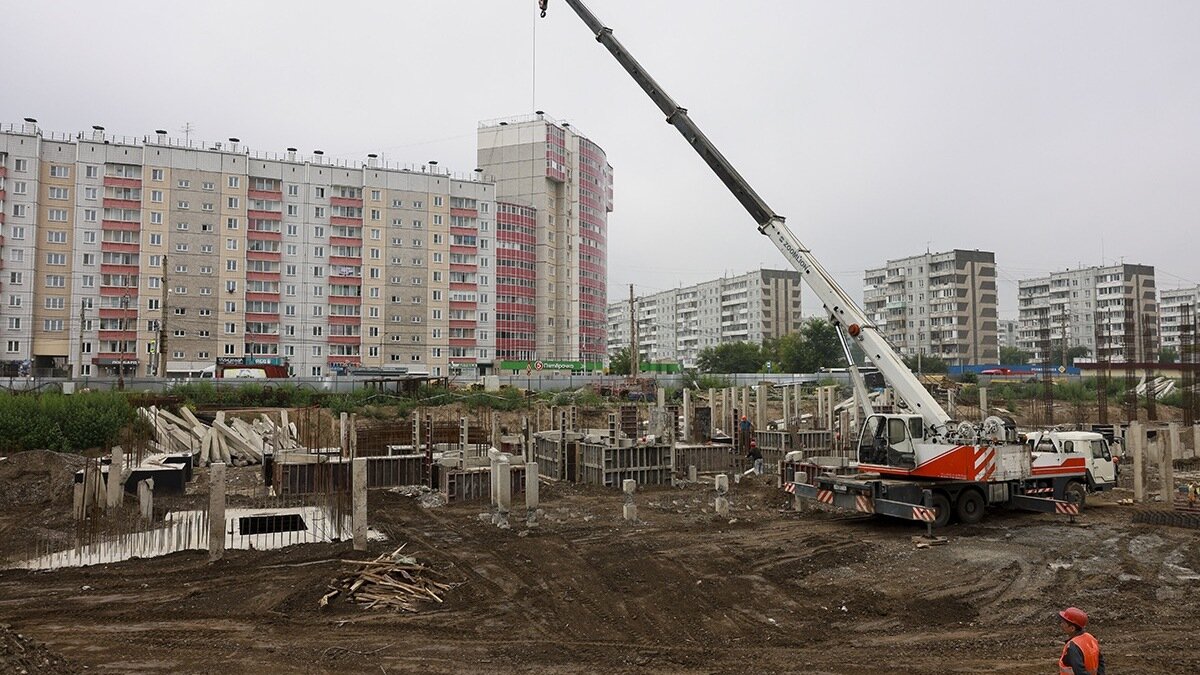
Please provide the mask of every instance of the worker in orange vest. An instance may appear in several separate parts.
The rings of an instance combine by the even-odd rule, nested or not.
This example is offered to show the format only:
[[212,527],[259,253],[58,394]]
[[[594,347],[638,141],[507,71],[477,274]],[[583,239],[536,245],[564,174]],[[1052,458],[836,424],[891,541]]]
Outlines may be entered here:
[[1084,630],[1088,622],[1087,614],[1078,608],[1070,607],[1058,613],[1062,630],[1069,636],[1063,648],[1059,663],[1059,675],[1105,675],[1104,659],[1098,642],[1094,636]]

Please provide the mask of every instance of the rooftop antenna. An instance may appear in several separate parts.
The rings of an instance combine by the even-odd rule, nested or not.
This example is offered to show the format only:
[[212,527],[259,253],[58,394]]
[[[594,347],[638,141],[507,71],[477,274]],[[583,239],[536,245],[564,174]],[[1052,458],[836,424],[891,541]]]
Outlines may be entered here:
[[189,122],[185,122],[183,126],[178,130],[183,133],[185,137],[185,143],[190,142],[190,135],[194,130],[194,126]]

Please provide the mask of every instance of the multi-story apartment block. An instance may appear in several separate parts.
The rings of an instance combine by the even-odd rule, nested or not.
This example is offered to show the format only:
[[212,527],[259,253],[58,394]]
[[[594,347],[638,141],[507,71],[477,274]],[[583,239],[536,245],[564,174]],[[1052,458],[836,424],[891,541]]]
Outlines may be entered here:
[[957,250],[931,253],[888,261],[884,267],[866,270],[864,280],[864,311],[900,353],[907,356],[920,354],[936,356],[950,365],[993,363],[998,359],[996,270],[994,252]]
[[1182,355],[1181,339],[1186,339],[1194,346],[1197,338],[1196,324],[1200,321],[1200,285],[1183,288],[1160,291],[1160,332],[1162,347],[1174,349],[1176,353]]
[[[801,328],[801,274],[794,271],[761,269],[735,277],[717,279],[636,299],[637,324],[640,359],[646,363],[658,361],[679,363],[685,367],[694,367],[699,354],[703,349],[723,343],[747,341],[757,344],[768,338],[778,338]],[[608,348],[610,356],[630,344],[630,303],[627,299],[608,305]]]
[[8,273],[2,286],[5,352],[0,359],[42,372],[71,370],[74,375],[194,374],[223,357],[289,364],[296,376],[323,376],[348,366],[402,367],[435,375],[489,371],[495,358],[495,187],[480,176],[454,177],[432,166],[402,168],[382,165],[373,154],[363,163],[328,161],[319,150],[302,158],[293,147],[283,154],[248,152],[237,139],[212,144],[174,140],[161,131],[141,139],[108,136],[101,127],[75,137],[44,133],[31,121],[0,129],[0,247]]
[[1016,320],[1000,320],[998,323],[998,346],[1001,348],[1018,348],[1017,340],[1019,329],[1019,322]]
[[1102,267],[1096,266],[1053,273],[1046,277],[1022,280],[1018,284],[1019,321],[1018,346],[1039,362],[1045,360],[1048,351],[1084,347],[1092,359],[1119,362],[1139,362],[1155,358],[1158,348],[1158,310],[1153,266],[1120,264]]
[[478,133],[478,164],[496,183],[495,199],[506,204],[501,212],[503,227],[498,234],[498,274],[506,280],[497,292],[504,296],[497,348],[501,360],[560,359],[583,362],[589,369],[606,361],[607,215],[612,209],[612,170],[602,149],[565,122],[558,122],[539,112],[534,116],[481,123]]

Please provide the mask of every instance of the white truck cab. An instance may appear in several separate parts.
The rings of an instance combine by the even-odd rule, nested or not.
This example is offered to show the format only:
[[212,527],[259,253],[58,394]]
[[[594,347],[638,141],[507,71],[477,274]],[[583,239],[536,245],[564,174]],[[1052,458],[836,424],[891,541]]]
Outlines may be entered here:
[[1084,458],[1087,469],[1087,487],[1089,492],[1096,492],[1110,489],[1116,486],[1117,478],[1117,466],[1107,439],[1099,433],[1079,431],[1043,431],[1031,433],[1027,437],[1027,445],[1034,456],[1042,453],[1079,454]]

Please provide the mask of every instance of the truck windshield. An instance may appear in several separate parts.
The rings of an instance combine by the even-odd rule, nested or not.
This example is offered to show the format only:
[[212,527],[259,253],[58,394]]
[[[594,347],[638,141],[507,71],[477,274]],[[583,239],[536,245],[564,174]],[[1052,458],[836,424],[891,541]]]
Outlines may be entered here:
[[1093,458],[1102,458],[1105,460],[1111,460],[1111,455],[1107,443],[1103,440],[1093,440],[1091,443],[1091,452]]

